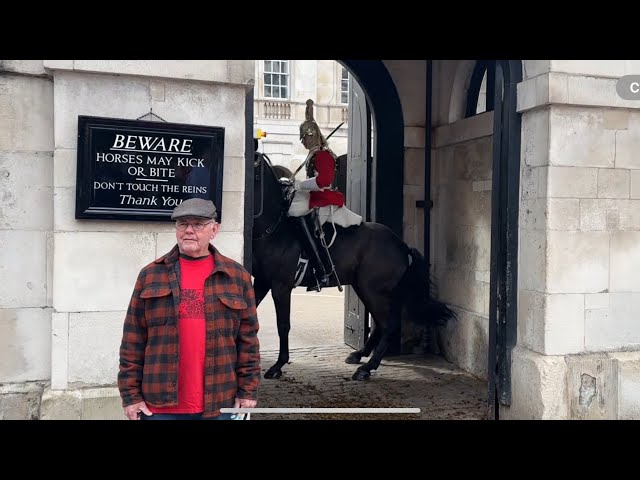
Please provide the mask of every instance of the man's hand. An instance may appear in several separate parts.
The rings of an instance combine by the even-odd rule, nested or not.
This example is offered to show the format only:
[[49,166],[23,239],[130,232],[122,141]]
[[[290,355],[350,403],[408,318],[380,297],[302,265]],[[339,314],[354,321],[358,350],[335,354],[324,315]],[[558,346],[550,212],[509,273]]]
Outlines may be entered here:
[[124,407],[124,412],[126,416],[129,420],[140,420],[139,414],[141,413],[149,416],[153,415],[146,405],[147,404],[143,401]]
[[246,399],[238,398],[236,397],[233,408],[255,408],[257,404],[257,400],[251,399]]

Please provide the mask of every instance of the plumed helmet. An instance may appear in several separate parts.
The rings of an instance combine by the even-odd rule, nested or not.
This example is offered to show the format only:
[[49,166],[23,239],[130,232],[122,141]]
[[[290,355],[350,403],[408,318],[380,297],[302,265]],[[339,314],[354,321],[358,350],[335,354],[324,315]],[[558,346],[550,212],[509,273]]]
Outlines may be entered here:
[[314,119],[313,113],[313,109],[314,103],[312,99],[308,99],[306,103],[305,117],[305,121],[300,125],[300,137],[301,141],[305,136],[316,136],[319,138],[322,145],[326,145],[326,141]]

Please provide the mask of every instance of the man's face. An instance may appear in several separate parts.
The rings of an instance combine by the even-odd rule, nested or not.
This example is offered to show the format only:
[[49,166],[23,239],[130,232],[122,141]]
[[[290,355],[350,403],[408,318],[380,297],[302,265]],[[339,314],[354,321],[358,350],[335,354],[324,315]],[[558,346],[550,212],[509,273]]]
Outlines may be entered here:
[[198,257],[208,255],[208,246],[211,240],[213,240],[217,234],[219,225],[211,219],[207,219],[198,217],[184,217],[176,220],[176,237],[180,253],[193,257]]
[[304,146],[307,150],[309,150],[315,146],[317,145],[318,141],[317,137],[314,135],[304,135],[301,141]]

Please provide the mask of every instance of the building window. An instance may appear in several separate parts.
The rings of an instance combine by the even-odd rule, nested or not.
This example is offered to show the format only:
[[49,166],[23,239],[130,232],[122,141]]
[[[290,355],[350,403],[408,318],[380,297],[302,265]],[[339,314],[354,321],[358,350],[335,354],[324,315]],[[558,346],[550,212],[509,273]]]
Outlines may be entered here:
[[341,80],[341,104],[348,104],[349,94],[349,74],[346,68],[342,67]]
[[264,60],[264,97],[269,98],[284,99],[288,99],[289,83],[289,60]]
[[467,118],[485,112],[494,111],[495,73],[496,66],[495,61],[480,60],[482,61],[477,61],[471,78],[467,96],[465,116]]

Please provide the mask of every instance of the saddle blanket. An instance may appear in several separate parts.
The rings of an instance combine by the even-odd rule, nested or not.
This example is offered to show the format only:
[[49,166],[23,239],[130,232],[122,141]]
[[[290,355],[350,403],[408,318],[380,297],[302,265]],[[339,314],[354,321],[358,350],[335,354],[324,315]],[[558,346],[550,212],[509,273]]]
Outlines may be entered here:
[[331,221],[336,224],[345,228],[355,225],[359,225],[362,221],[362,217],[349,209],[345,206],[340,207],[332,206],[326,206],[318,208],[318,217],[321,225],[328,221]]
[[[359,225],[362,221],[362,217],[349,209],[346,206],[338,207],[331,205],[318,208],[318,212],[319,220],[321,225],[328,221],[332,221],[336,224],[345,228],[356,225]],[[299,217],[307,214],[311,212],[309,208],[309,192],[300,190],[295,193],[288,212],[289,216]]]

